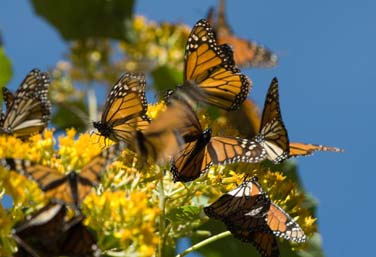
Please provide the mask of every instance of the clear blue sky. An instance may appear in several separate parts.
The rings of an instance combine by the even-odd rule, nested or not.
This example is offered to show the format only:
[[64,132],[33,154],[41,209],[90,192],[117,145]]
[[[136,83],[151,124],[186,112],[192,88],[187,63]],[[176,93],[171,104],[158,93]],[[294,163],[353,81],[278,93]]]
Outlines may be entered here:
[[[376,108],[375,96],[376,92],[376,73],[375,68],[376,50],[375,15],[376,1],[369,0],[357,1],[328,1],[324,0],[310,1],[283,1],[279,0],[259,1],[248,1],[232,0],[227,3],[228,20],[237,34],[243,37],[257,40],[275,51],[280,57],[279,65],[272,69],[243,70],[252,79],[254,86],[249,96],[262,105],[266,90],[273,76],[279,77],[281,105],[284,120],[289,132],[290,140],[311,143],[332,145],[345,148],[346,152],[342,154],[328,153],[317,153],[313,156],[297,159],[302,180],[306,189],[319,200],[318,220],[326,255],[332,257],[372,256],[376,225],[372,217],[376,211],[374,195],[376,172],[371,161],[374,157],[376,116],[373,112]],[[13,64],[14,74],[10,87],[14,89],[31,68],[38,67],[44,70],[54,66],[57,61],[61,59],[66,47],[58,34],[44,21],[34,15],[28,1],[4,0],[0,6],[0,27],[6,51]],[[184,22],[192,26],[198,19],[205,17],[208,7],[217,4],[217,0],[183,1],[164,0],[158,1],[149,1],[143,0],[136,3],[136,12],[158,21]]]

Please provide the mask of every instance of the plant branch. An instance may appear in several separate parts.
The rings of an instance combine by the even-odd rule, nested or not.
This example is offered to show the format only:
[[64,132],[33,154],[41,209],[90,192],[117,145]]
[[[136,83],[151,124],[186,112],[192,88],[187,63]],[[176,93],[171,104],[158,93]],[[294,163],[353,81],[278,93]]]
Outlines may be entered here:
[[200,242],[188,248],[181,253],[175,256],[178,257],[182,257],[193,251],[197,250],[202,247],[213,242],[231,235],[231,233],[230,231],[226,231],[219,234],[215,235]]

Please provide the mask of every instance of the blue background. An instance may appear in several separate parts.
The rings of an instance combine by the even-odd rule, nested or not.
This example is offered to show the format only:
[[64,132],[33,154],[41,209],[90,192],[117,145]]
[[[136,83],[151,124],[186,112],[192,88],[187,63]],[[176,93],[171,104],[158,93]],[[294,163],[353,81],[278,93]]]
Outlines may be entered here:
[[[325,253],[329,257],[371,256],[372,252],[376,228],[373,216],[376,212],[374,196],[374,182],[376,178],[374,164],[370,161],[374,159],[376,114],[374,115],[376,86],[375,57],[376,36],[375,31],[376,17],[376,2],[371,0],[355,1],[282,1],[278,0],[260,1],[245,1],[233,0],[227,2],[227,15],[230,24],[238,36],[256,40],[266,45],[279,55],[279,65],[272,69],[254,69],[242,70],[252,79],[254,87],[249,95],[262,107],[266,90],[273,76],[278,76],[280,84],[280,99],[283,116],[291,141],[332,145],[345,148],[345,154],[317,153],[313,156],[297,159],[302,180],[306,190],[314,195],[319,201],[318,216],[319,229],[322,234]],[[29,1],[2,0],[0,7],[0,28],[6,52],[12,61],[14,72],[13,78],[9,86],[14,90],[32,67],[38,67],[44,70],[54,67],[55,63],[63,58],[63,53],[67,51],[67,46],[55,30],[42,19],[34,15]],[[209,6],[217,6],[217,1],[202,0],[198,1],[143,1],[136,1],[136,13],[158,21],[183,22],[191,26],[199,19],[205,17]]]

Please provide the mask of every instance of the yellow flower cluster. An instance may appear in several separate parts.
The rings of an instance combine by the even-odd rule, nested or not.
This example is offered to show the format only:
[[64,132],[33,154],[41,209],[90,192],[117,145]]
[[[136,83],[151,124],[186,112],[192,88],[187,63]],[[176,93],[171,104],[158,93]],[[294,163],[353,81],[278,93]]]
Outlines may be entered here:
[[159,237],[156,233],[156,222],[160,211],[157,202],[150,201],[150,192],[132,191],[128,193],[123,191],[107,191],[100,195],[92,194],[87,197],[84,202],[84,211],[87,216],[86,223],[96,231],[100,242],[105,242],[108,237],[114,236],[119,242],[118,247],[122,248],[124,256],[153,256],[159,242]]
[[124,64],[126,70],[132,71],[137,70],[150,71],[159,66],[168,65],[176,68],[179,70],[183,70],[184,49],[190,28],[183,24],[178,24],[164,23],[158,24],[148,20],[143,16],[136,16],[133,20],[133,25],[135,40],[130,43],[122,42],[119,47],[124,50],[128,56],[128,58]]
[[[119,159],[110,165],[104,173],[101,186],[86,197],[83,203],[83,211],[86,216],[85,223],[96,232],[100,248],[109,254],[122,250],[121,256],[154,256],[161,245],[173,247],[177,238],[191,234],[194,230],[207,221],[202,214],[202,208],[216,200],[220,195],[233,189],[243,181],[245,174],[250,176],[257,175],[260,183],[269,194],[272,201],[280,206],[293,217],[297,218],[298,222],[308,236],[316,232],[315,219],[307,208],[303,208],[305,196],[295,183],[280,172],[276,172],[265,168],[260,164],[246,164],[242,163],[224,166],[213,166],[210,171],[191,183],[173,183],[170,172],[164,167],[153,165],[140,168],[137,161],[137,157],[132,151],[125,149]],[[41,135],[35,135],[25,142],[12,137],[0,137],[0,158],[9,157],[27,159],[52,167],[64,173],[73,170],[79,170],[95,156],[101,152],[104,146],[96,135],[82,134],[78,135],[74,129],[68,129],[65,134],[58,137],[56,147],[52,130],[47,130]],[[8,239],[12,226],[18,221],[24,218],[25,214],[21,211],[21,207],[30,207],[28,214],[46,202],[44,195],[35,183],[21,175],[1,168],[0,173],[0,192],[11,196],[13,200],[13,206],[6,211],[0,205],[0,241]],[[223,130],[225,119],[219,118],[213,121],[206,113],[202,112],[198,114],[204,128],[213,127],[214,133],[229,133]],[[153,118],[166,107],[163,102],[155,105],[150,105],[148,113]]]

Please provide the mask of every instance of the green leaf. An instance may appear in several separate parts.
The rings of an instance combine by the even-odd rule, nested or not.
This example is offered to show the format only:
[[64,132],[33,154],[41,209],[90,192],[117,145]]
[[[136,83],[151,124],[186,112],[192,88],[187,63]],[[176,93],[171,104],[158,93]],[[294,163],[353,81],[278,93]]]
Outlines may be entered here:
[[198,219],[201,212],[201,208],[194,206],[180,206],[182,207],[177,207],[172,209],[166,214],[166,218],[172,222],[173,223],[186,223],[194,221]]
[[87,112],[85,104],[82,102],[78,101],[76,102],[72,102],[66,103],[63,105],[59,105],[58,104],[56,113],[54,113],[52,120],[57,130],[59,131],[63,130],[67,128],[74,127],[77,131],[82,132],[86,130],[88,125],[88,122],[83,117],[79,117],[79,113],[85,114],[87,117]]
[[45,0],[31,0],[36,13],[44,18],[58,30],[62,37],[66,40],[72,40],[103,37],[124,40],[129,40],[131,35],[131,21],[133,10],[134,0],[82,0],[78,1],[74,0],[55,0],[51,1]]
[[160,96],[163,96],[168,89],[175,89],[178,84],[181,83],[183,75],[182,76],[182,71],[170,66],[164,65],[165,66],[160,66],[152,71],[151,73],[152,77],[153,77],[155,90],[157,91]]
[[0,46],[0,88],[6,85],[10,80],[12,76],[12,70],[11,63],[9,59],[6,55],[4,50],[3,47]]

